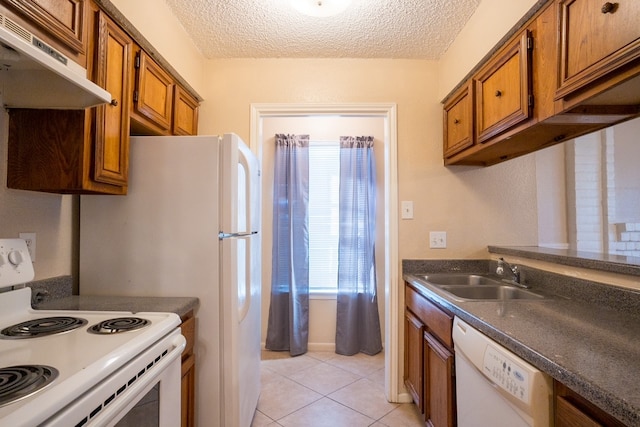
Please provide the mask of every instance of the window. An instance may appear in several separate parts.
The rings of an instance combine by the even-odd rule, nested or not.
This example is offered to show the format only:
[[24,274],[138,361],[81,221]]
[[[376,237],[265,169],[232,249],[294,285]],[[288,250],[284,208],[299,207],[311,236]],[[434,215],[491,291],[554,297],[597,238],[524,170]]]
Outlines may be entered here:
[[309,148],[309,277],[310,294],[317,296],[335,297],[337,290],[339,215],[340,146],[338,141],[326,142],[310,141]]

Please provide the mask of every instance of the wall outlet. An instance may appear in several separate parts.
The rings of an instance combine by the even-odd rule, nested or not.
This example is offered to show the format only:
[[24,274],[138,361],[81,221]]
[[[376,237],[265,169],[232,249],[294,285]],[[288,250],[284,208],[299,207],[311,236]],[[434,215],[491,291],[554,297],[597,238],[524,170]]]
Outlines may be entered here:
[[19,233],[19,238],[24,239],[26,243],[29,254],[32,262],[36,262],[36,233],[29,233],[25,232],[23,233]]
[[429,233],[429,236],[430,248],[445,248],[447,247],[446,238],[446,232],[442,231],[434,231]]

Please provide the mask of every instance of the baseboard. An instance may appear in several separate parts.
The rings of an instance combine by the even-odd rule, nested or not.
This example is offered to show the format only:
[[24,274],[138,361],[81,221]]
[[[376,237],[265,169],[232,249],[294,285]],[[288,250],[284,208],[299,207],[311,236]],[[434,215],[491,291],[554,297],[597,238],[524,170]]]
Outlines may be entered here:
[[[308,351],[327,352],[335,352],[335,343],[308,343]],[[261,349],[266,351],[265,342],[261,342]]]
[[308,350],[310,351],[335,352],[335,343],[308,343]]
[[402,392],[398,394],[398,401],[394,403],[413,403],[413,400],[411,394],[407,392]]

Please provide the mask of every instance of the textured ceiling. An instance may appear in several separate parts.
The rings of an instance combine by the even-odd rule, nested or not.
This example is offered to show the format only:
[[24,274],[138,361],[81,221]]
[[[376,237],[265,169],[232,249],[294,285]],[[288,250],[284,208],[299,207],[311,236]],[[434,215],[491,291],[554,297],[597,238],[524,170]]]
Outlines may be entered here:
[[337,16],[324,18],[312,18],[301,14],[290,6],[290,0],[165,0],[206,58],[384,58],[439,59],[476,9],[481,0],[354,0],[347,10]]

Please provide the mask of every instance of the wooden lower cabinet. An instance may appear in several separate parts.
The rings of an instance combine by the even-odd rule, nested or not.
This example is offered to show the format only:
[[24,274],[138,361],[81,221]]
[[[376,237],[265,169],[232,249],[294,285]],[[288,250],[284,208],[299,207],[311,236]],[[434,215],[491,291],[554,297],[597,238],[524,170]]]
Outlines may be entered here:
[[182,355],[181,400],[181,427],[191,427],[195,426],[195,380],[196,376],[195,337],[195,317],[192,310],[183,317],[181,328],[183,336],[185,336],[187,343]]
[[423,382],[423,344],[424,326],[420,320],[407,310],[405,314],[405,384],[414,401],[422,413],[424,413]]
[[455,382],[454,354],[452,336],[453,315],[440,308],[421,295],[408,284],[405,284],[405,337],[404,376],[405,384],[411,394],[414,401],[424,415],[425,425],[433,427],[452,427],[456,425]]
[[614,427],[623,427],[626,425],[613,417],[558,381],[554,381],[554,407],[555,427],[597,427],[601,426]]
[[424,361],[425,391],[425,418],[427,426],[446,426],[451,427],[455,425],[456,418],[455,407],[454,357],[453,350],[444,346],[432,335],[428,331],[424,335],[424,350],[425,354]]

